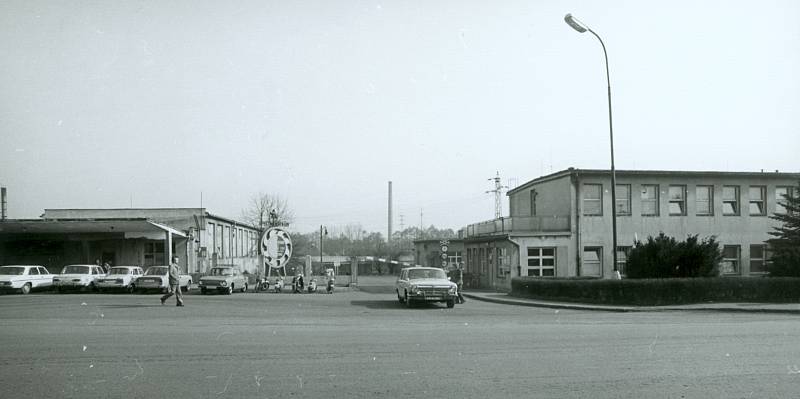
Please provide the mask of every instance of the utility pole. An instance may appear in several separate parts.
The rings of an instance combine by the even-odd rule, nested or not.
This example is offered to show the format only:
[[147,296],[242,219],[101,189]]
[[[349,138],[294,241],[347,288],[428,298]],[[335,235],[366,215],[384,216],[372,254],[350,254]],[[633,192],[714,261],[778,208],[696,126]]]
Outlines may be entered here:
[[387,242],[388,244],[391,240],[392,232],[392,183],[390,180],[388,183],[388,226]]
[[508,186],[502,186],[499,174],[497,170],[496,177],[487,179],[490,181],[494,181],[495,189],[486,191],[486,193],[494,193],[495,197],[495,219],[498,219],[502,217],[502,190],[508,188]]
[[323,235],[328,235],[327,228],[322,225],[320,227],[320,266],[323,272],[325,271],[324,265],[323,262]]

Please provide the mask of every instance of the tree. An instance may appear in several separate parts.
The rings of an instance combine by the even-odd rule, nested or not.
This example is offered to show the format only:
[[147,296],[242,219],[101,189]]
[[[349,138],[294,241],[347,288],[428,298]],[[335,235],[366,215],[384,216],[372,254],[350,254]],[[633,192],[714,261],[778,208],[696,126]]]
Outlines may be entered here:
[[718,275],[718,267],[722,257],[719,245],[714,237],[710,237],[699,240],[697,235],[689,235],[685,241],[679,242],[673,238],[661,233],[656,237],[649,236],[646,242],[637,241],[628,255],[626,266],[626,274],[628,278],[675,278],[698,277],[710,277]]
[[768,265],[769,276],[783,276],[800,277],[800,181],[797,187],[783,195],[783,204],[785,209],[785,213],[776,213],[771,216],[771,219],[781,222],[781,226],[775,227],[773,232],[768,233],[774,237],[767,241],[772,251],[771,264]]
[[287,200],[279,195],[261,192],[252,196],[248,204],[247,208],[243,209],[241,218],[246,222],[258,228],[259,232],[261,233],[271,226],[288,226],[294,219],[294,213],[288,205]]

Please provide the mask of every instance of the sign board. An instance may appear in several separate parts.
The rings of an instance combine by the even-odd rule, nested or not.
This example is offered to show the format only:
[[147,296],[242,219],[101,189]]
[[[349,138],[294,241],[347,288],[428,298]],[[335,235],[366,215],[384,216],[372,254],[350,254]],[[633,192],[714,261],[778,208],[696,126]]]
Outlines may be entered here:
[[265,259],[265,262],[272,268],[282,268],[287,264],[292,254],[292,243],[290,235],[282,229],[274,227],[267,230],[261,238],[260,250]]
[[448,262],[445,260],[443,260],[441,264],[443,269],[444,268],[447,266]]
[[441,248],[441,252],[445,252],[445,254],[448,250],[448,246],[446,245],[442,245]]
[[448,259],[448,255],[446,253],[442,253],[440,256],[443,261],[446,261]]

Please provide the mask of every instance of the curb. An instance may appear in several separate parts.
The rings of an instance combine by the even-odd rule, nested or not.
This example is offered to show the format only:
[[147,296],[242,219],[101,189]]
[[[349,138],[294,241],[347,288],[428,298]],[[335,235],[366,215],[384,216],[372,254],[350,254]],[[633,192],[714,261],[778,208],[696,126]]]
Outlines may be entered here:
[[523,306],[559,309],[579,310],[588,311],[623,312],[650,312],[681,311],[708,312],[756,313],[787,314],[800,314],[800,308],[794,309],[790,309],[755,307],[748,308],[727,306],[711,307],[707,306],[697,307],[682,307],[670,306],[648,307],[633,306],[629,307],[625,306],[607,306],[565,303],[549,302],[544,302],[532,300],[505,298],[493,298],[481,295],[471,294],[465,292],[463,295],[468,298],[481,301],[501,304]]

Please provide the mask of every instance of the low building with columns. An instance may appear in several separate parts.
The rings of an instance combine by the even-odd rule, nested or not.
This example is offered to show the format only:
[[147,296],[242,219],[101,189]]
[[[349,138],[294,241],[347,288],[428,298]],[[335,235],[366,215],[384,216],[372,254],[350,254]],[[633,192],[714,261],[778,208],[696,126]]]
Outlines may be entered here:
[[144,267],[168,264],[171,255],[180,256],[180,265],[184,273],[204,273],[213,265],[230,265],[254,274],[259,264],[258,245],[259,234],[255,227],[242,222],[209,213],[205,208],[124,208],[120,209],[47,209],[39,219],[7,219],[0,222],[0,264],[36,264],[46,266],[52,273],[58,273],[65,264],[108,262],[112,265],[135,265]]

